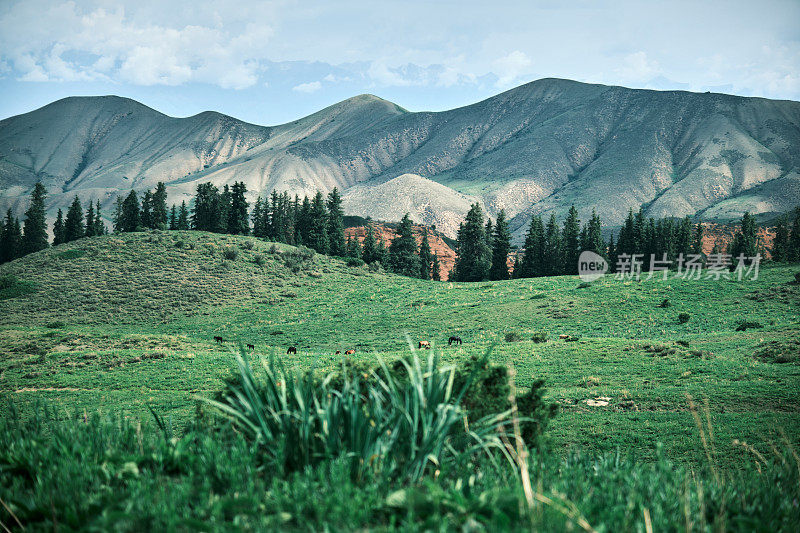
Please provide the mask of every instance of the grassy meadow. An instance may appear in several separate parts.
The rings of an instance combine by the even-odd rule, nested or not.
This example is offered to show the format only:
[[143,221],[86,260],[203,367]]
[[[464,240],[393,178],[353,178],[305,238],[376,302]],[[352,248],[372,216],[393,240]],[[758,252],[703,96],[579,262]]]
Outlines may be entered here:
[[[611,507],[632,508],[632,498],[647,502],[645,480],[668,461],[668,472],[691,476],[706,469],[738,475],[745,464],[762,470],[756,453],[773,458],[800,445],[800,286],[793,281],[797,266],[762,266],[758,280],[664,280],[622,281],[608,277],[586,285],[573,276],[480,283],[436,283],[399,277],[246,237],[175,231],[113,235],[76,241],[0,265],[0,416],[23,428],[46,406],[53,422],[74,420],[77,412],[120,424],[152,423],[151,409],[165,419],[177,438],[191,433],[200,398],[215,396],[235,369],[239,345],[255,344],[254,359],[277,354],[288,368],[336,371],[346,350],[355,349],[354,361],[375,362],[376,354],[389,361],[407,355],[420,339],[430,341],[444,363],[458,363],[491,350],[491,362],[514,367],[520,390],[544,379],[547,400],[560,406],[546,433],[548,455],[561,463],[542,462],[538,470],[553,491],[570,496],[580,512],[562,512],[539,523],[547,529],[566,519],[581,527],[578,516],[600,512],[608,495],[599,496],[588,480],[579,490],[563,476],[591,472],[610,460],[616,469],[639,471]],[[248,527],[346,528],[443,527],[422,522],[407,505],[397,519],[374,513],[360,518],[348,510],[348,497],[385,502],[387,496],[375,487],[349,496],[318,488],[333,508],[307,524],[295,522],[302,506],[322,505],[297,497],[294,511],[281,511],[271,499],[278,522],[246,522]],[[496,518],[483,521],[469,503],[452,503],[455,480],[442,479],[440,485],[413,485],[436,501],[442,518],[456,506],[462,523],[509,528]],[[643,515],[639,512],[612,519],[607,529],[644,530]],[[300,474],[293,491],[339,474],[314,470]],[[682,530],[688,520],[665,507],[660,520]],[[246,493],[256,495],[270,482],[248,480]],[[246,454],[238,441],[220,454]],[[461,336],[463,346],[447,346],[450,335]],[[703,503],[675,503],[677,513]],[[746,524],[727,523],[725,529],[748,529]],[[670,480],[680,493],[684,477]],[[289,346],[297,347],[297,355],[285,355]],[[684,324],[677,319],[682,312],[690,316]],[[545,332],[546,342],[531,340]],[[274,486],[270,493],[290,490]]]

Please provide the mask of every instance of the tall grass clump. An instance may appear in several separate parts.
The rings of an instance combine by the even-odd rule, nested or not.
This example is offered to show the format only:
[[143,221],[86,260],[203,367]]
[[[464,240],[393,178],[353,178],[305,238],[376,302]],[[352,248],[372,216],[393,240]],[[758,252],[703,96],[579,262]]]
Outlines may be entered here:
[[437,355],[432,352],[424,362],[415,354],[409,360],[399,359],[400,372],[390,370],[381,358],[378,367],[362,374],[343,372],[335,386],[331,375],[319,382],[311,373],[296,375],[271,359],[256,372],[243,354],[237,356],[238,382],[230,383],[221,399],[208,401],[228,417],[258,445],[266,462],[286,473],[297,471],[324,461],[342,458],[348,462],[354,480],[372,474],[388,479],[418,480],[428,474],[437,475],[455,463],[468,460],[477,453],[503,449],[500,427],[509,412],[496,413],[467,424],[465,409],[460,405],[475,373],[460,387],[455,387],[455,368],[442,366]]

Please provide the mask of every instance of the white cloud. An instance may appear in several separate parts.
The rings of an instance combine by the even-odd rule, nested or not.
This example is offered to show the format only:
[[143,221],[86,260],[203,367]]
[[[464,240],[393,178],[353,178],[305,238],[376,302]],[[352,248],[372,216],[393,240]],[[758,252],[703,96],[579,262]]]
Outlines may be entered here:
[[311,82],[303,83],[293,87],[292,90],[297,92],[308,93],[312,93],[317,91],[321,89],[321,82],[317,81]]
[[651,60],[644,51],[637,51],[637,52],[629,54],[624,57],[620,66],[615,69],[620,83],[628,83],[643,84],[653,78],[662,74],[661,70],[657,61]]
[[498,78],[496,85],[499,87],[507,87],[511,85],[523,75],[530,73],[530,68],[533,62],[525,53],[519,50],[515,50],[505,56],[501,57],[494,61],[494,72]]

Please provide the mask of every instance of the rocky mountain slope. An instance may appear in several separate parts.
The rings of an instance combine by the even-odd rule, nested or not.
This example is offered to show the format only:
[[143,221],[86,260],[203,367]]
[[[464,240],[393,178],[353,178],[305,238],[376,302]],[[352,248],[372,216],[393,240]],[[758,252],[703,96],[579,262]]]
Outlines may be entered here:
[[117,97],[66,98],[29,113],[0,121],[0,207],[22,209],[26,195],[37,179],[49,188],[51,212],[68,204],[74,194],[111,203],[118,194],[166,181],[171,203],[190,198],[197,184],[206,180],[221,185],[244,180],[252,199],[275,188],[303,195],[340,187],[349,213],[380,219],[397,219],[408,210],[416,222],[434,224],[451,236],[470,203],[478,200],[492,216],[505,208],[519,237],[533,212],[561,216],[574,203],[584,220],[595,208],[607,225],[619,224],[629,209],[644,206],[649,216],[692,215],[723,222],[738,218],[745,210],[766,215],[783,212],[800,203],[800,103],[708,93],[638,90],[543,78],[478,103],[449,111],[412,113],[372,95],[356,96],[292,123],[271,127],[253,125],[210,111],[186,118],[171,118],[131,100]]

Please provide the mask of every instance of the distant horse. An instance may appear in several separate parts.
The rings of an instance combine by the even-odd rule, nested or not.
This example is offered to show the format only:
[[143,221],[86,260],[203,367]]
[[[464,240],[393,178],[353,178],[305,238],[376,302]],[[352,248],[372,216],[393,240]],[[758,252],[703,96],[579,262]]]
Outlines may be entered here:
[[460,337],[456,336],[451,336],[448,341],[449,346],[453,344],[454,343],[458,345],[462,345],[462,340]]
[[214,336],[214,339],[217,343],[222,344],[224,341],[222,337],[220,336]]
[[296,347],[292,346],[293,347],[289,347],[287,351],[287,355],[290,354],[297,354],[297,350]]
[[350,350],[345,351],[344,355],[351,355],[355,354],[355,350],[354,349],[350,349]]
[[430,349],[431,347],[430,342],[428,341],[419,341],[418,345],[418,349]]
[[341,353],[341,351],[337,350],[335,351],[335,355],[340,355]]
[[254,350],[255,348],[254,344],[247,344],[247,348],[251,350]]

